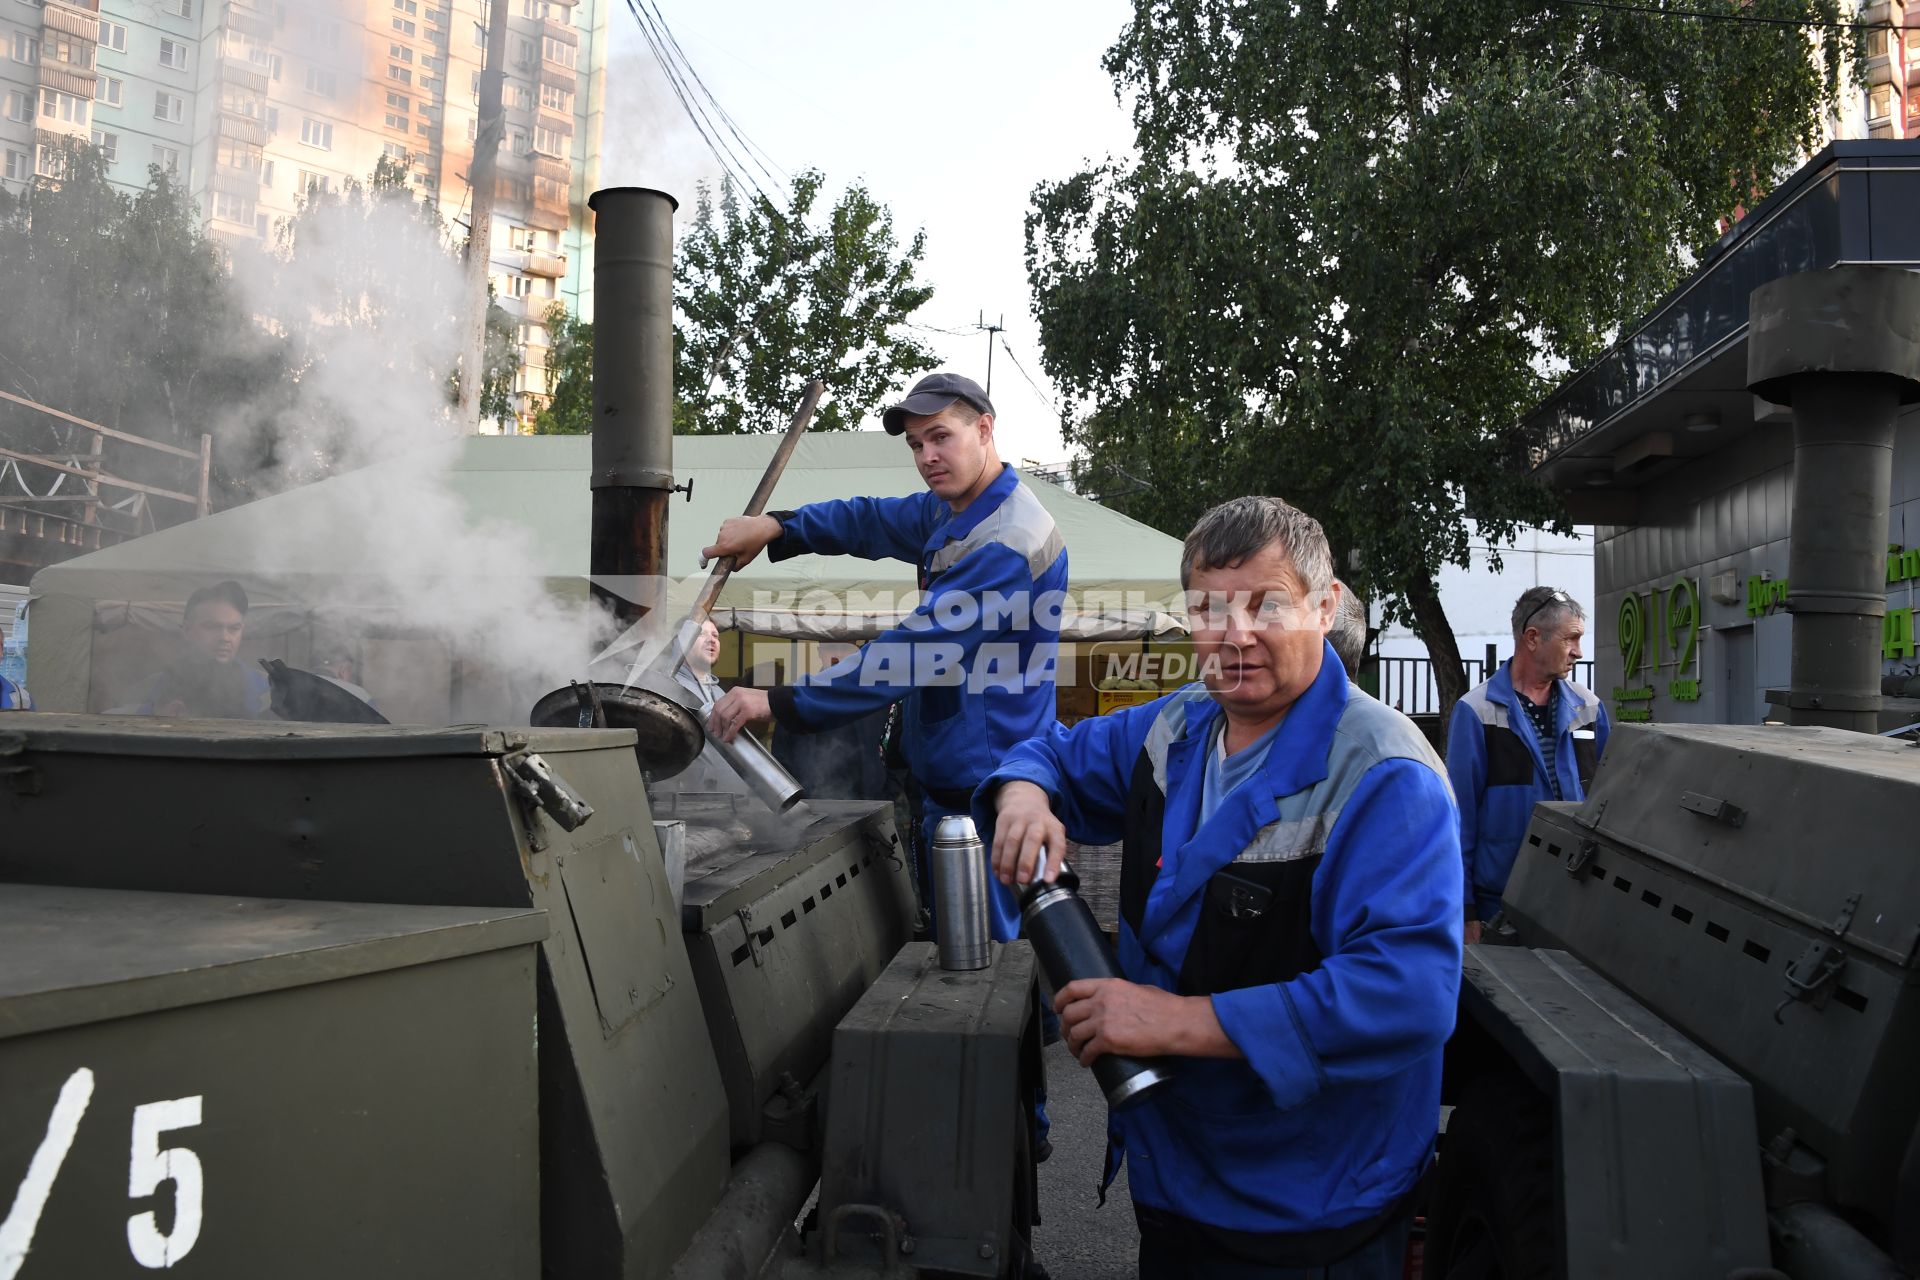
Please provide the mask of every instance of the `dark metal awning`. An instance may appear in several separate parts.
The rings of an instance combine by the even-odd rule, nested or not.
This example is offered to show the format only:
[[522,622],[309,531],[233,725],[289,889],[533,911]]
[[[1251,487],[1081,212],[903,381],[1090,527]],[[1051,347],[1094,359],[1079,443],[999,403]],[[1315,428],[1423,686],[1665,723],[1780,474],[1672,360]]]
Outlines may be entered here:
[[1568,497],[1574,518],[1614,523],[1629,521],[1634,488],[1690,458],[1715,451],[1774,414],[1746,391],[1746,341],[1749,295],[1759,285],[1790,274],[1851,263],[1920,266],[1920,139],[1833,142],[1785,181],[1715,244],[1698,270],[1649,312],[1593,364],[1561,385],[1524,423],[1537,448],[1535,472]]

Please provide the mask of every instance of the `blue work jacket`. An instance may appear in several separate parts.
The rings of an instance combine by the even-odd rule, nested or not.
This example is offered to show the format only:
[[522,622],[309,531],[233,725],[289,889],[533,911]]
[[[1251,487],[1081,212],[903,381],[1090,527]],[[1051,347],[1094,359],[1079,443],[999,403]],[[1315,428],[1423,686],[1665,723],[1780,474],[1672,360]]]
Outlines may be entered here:
[[[1510,661],[1457,702],[1451,716],[1447,746],[1447,767],[1458,804],[1466,892],[1479,920],[1491,920],[1498,910],[1536,801],[1556,799],[1546,772],[1546,755],[1512,682]],[[1563,801],[1581,801],[1609,736],[1609,720],[1598,696],[1581,686],[1561,678],[1556,703],[1556,736],[1552,749]]]
[[802,732],[847,724],[904,699],[902,743],[913,777],[931,793],[959,793],[957,808],[1008,749],[1054,722],[1059,620],[1068,582],[1067,551],[1050,515],[1009,466],[964,510],[957,513],[929,490],[904,497],[831,500],[775,514],[784,531],[767,549],[775,561],[808,552],[915,562],[922,599],[911,615],[852,657],[825,671],[769,691],[771,710],[782,727]]
[[16,683],[7,677],[0,674],[0,710],[19,710],[30,711],[34,709],[32,700],[25,687]]
[[1461,963],[1461,910],[1456,817],[1440,761],[1410,721],[1350,685],[1329,645],[1314,683],[1290,709],[1260,771],[1225,796],[1211,817],[1196,827],[1212,733],[1222,714],[1202,685],[1037,737],[1014,750],[976,795],[976,821],[990,821],[993,789],[1017,778],[1044,788],[1072,839],[1091,844],[1124,840],[1118,960],[1125,978],[1186,996],[1211,995],[1213,1012],[1243,1059],[1174,1059],[1172,1083],[1110,1119],[1136,1201],[1226,1232],[1285,1238],[1332,1231],[1398,1211],[1430,1161],[1437,1129],[1442,1048],[1453,1027]]

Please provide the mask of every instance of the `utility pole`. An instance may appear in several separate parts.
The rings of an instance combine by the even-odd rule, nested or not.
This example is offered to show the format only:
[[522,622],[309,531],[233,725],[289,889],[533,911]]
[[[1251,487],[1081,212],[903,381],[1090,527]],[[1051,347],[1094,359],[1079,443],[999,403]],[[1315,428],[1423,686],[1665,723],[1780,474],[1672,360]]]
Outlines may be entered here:
[[997,335],[1004,331],[1004,313],[995,324],[989,325],[984,320],[984,312],[980,311],[976,328],[987,332],[988,338],[985,390],[990,399],[994,340]]
[[503,84],[506,55],[508,0],[491,0],[481,76],[474,156],[469,167],[470,205],[464,287],[469,308],[459,384],[459,418],[471,433],[479,430],[481,393],[486,371],[486,325],[493,208],[495,204],[497,153],[503,134]]

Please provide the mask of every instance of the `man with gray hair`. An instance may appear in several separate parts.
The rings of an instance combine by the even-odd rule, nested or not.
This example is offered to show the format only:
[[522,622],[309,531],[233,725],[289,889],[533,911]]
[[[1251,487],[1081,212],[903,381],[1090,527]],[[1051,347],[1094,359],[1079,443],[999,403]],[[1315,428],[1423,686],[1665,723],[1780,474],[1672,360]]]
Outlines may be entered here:
[[1343,596],[1319,522],[1275,498],[1247,496],[1207,511],[1187,537],[1181,573],[1202,681],[1145,705],[1051,729],[1014,747],[976,793],[973,812],[984,831],[991,822],[995,875],[1008,886],[1055,879],[1065,842],[1123,843],[1117,957],[1123,978],[1071,981],[1054,997],[1068,1047],[1084,1066],[1107,1054],[1178,1058],[1167,1084],[1110,1118],[1109,1182],[1129,1156],[1143,1278],[1308,1274],[1395,1280],[1401,1275],[1414,1195],[1434,1151],[1443,1046],[1453,1027],[1460,968],[1461,905],[1457,822],[1440,761],[1407,718],[1352,689],[1328,638]]
[[1596,694],[1569,680],[1585,633],[1584,610],[1567,592],[1539,585],[1521,594],[1512,614],[1515,655],[1456,704],[1449,727],[1447,765],[1460,812],[1460,840],[1465,866],[1468,941],[1478,941],[1483,925],[1495,917],[1535,803],[1540,800],[1582,800],[1610,731],[1608,717]]
[[1346,672],[1349,680],[1357,680],[1360,666],[1365,654],[1368,626],[1365,606],[1349,585],[1335,578],[1335,583],[1340,592],[1338,609],[1327,637]]

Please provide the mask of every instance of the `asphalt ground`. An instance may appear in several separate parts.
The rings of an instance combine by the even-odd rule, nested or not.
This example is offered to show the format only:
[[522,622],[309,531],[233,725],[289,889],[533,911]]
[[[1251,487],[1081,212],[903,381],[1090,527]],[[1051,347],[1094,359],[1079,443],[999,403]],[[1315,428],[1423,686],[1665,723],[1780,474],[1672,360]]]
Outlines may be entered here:
[[1044,1050],[1053,1153],[1038,1169],[1042,1219],[1034,1234],[1034,1252],[1054,1280],[1129,1280],[1137,1274],[1138,1234],[1132,1211],[1124,1168],[1110,1189],[1104,1208],[1097,1203],[1106,1146],[1107,1106],[1094,1076],[1074,1060],[1061,1042]]

